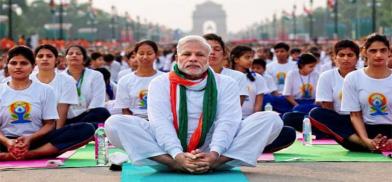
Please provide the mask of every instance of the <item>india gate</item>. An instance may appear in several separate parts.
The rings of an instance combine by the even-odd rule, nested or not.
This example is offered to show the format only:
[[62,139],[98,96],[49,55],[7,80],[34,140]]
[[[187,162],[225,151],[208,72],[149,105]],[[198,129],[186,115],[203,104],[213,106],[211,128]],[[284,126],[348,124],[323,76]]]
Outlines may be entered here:
[[193,27],[192,34],[202,35],[208,33],[214,33],[219,35],[224,39],[228,38],[227,37],[227,36],[226,13],[220,4],[215,3],[211,1],[207,1],[203,3],[198,5],[197,5],[195,10],[193,13]]

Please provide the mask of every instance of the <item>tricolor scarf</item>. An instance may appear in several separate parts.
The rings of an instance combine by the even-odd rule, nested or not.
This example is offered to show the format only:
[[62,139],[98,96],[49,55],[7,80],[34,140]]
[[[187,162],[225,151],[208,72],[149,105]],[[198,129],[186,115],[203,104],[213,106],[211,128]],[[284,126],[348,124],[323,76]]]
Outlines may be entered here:
[[[207,79],[206,85],[204,89],[203,108],[202,112],[199,119],[197,128],[192,135],[189,144],[187,143],[188,123],[187,99],[186,94],[186,87],[193,86],[198,84],[202,81],[196,82],[192,81],[185,78],[184,74],[178,69],[178,65],[174,65],[174,71],[169,73],[170,87],[170,93],[171,109],[173,116],[173,123],[176,130],[182,146],[184,151],[188,151],[189,152],[198,148],[203,145],[207,134],[209,131],[215,119],[216,112],[217,108],[217,88],[215,78],[213,72],[208,68],[207,73],[203,79]],[[176,106],[177,102],[177,86],[179,86],[180,94],[179,109],[179,113],[177,118],[177,110]]]

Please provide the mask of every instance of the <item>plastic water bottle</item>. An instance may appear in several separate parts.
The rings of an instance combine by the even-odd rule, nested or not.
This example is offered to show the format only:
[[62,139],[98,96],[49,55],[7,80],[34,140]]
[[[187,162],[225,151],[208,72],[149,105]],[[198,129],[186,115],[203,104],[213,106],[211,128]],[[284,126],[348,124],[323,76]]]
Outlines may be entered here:
[[306,115],[303,121],[303,145],[306,146],[311,146],[312,144],[312,130],[310,120]]
[[268,102],[265,106],[264,109],[266,111],[273,111],[273,107],[271,103]]
[[95,132],[95,155],[96,165],[99,166],[107,166],[108,164],[108,144],[107,139],[105,133],[103,124],[98,124],[98,127],[96,131]]

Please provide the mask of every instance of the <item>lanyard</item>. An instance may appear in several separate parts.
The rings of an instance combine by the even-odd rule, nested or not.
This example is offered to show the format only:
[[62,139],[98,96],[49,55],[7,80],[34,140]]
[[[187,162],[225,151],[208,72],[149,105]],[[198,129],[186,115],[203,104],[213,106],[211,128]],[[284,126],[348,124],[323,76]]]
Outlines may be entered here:
[[[76,84],[77,92],[77,93],[80,98],[81,94],[81,89],[84,78],[85,69],[83,69],[81,76],[77,82]],[[71,75],[69,71],[68,70],[68,74]]]

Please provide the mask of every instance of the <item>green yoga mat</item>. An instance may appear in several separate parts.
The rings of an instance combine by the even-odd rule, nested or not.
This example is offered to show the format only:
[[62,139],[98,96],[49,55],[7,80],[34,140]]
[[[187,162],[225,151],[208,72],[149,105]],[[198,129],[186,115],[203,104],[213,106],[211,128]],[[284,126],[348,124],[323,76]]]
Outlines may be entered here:
[[124,164],[121,176],[121,181],[124,182],[132,181],[133,182],[154,182],[158,181],[163,182],[175,182],[179,181],[192,182],[214,182],[227,181],[246,182],[248,181],[245,175],[241,172],[239,168],[235,168],[231,170],[227,171],[216,172],[199,175],[185,174],[169,172],[158,172],[152,168],[145,166],[141,167],[137,166],[133,166],[130,164]]
[[328,162],[326,161],[335,162],[392,162],[390,158],[383,156],[382,154],[374,153],[351,152],[345,149],[339,145],[323,145],[303,146],[300,142],[296,142],[288,148],[275,153],[274,152],[275,161],[278,162]]
[[[96,167],[96,162],[94,158],[95,156],[95,148],[94,144],[90,143],[91,144],[87,144],[84,148],[79,148],[74,155],[72,155],[69,159],[65,160],[64,165],[60,167],[63,167],[61,168],[80,167]],[[123,150],[112,148],[114,149],[109,149],[109,153],[117,152]]]

